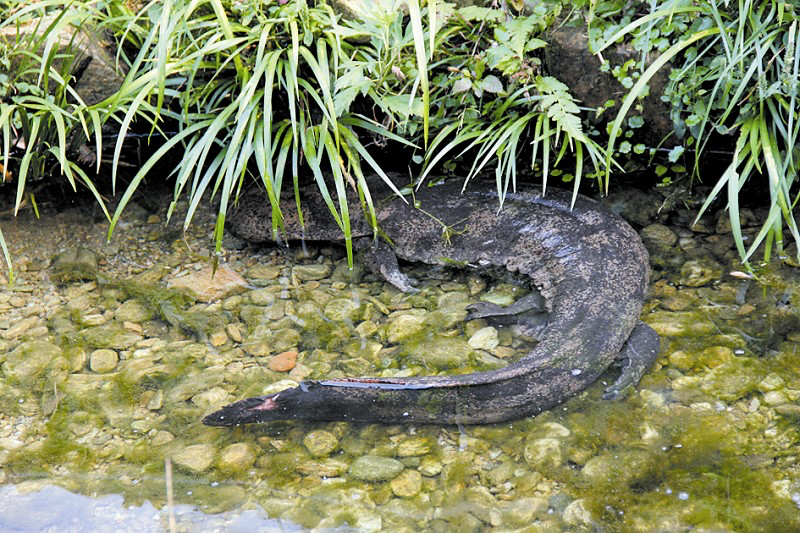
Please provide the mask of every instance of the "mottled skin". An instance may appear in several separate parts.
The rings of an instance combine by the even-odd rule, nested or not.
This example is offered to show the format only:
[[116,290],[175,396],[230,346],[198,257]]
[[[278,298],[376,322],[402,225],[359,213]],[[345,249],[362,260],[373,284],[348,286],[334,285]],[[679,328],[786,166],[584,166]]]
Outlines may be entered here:
[[[273,395],[239,401],[205,417],[204,424],[222,426],[287,419],[466,424],[498,422],[533,415],[559,404],[592,384],[616,359],[623,361],[623,375],[605,394],[609,399],[636,383],[659,352],[659,336],[639,319],[649,280],[648,255],[638,235],[626,222],[593,200],[578,195],[574,208],[570,210],[571,194],[551,188],[543,198],[538,192],[509,194],[501,211],[494,188],[472,184],[462,195],[460,182],[420,189],[415,196],[424,212],[373,185],[374,198],[387,198],[377,205],[378,222],[398,258],[430,264],[464,263],[493,270],[504,269],[530,281],[544,295],[548,316],[538,344],[524,357],[502,369],[454,376],[395,378],[358,378],[303,382],[298,386]],[[291,203],[284,208],[288,239],[306,238],[318,240],[341,239],[341,232],[317,195],[307,193],[302,202],[306,224],[304,235],[299,230]],[[230,221],[229,228],[235,235],[250,241],[272,241],[271,216],[265,195],[247,196]],[[402,289],[413,290],[387,254],[388,247],[379,242],[367,262]],[[372,231],[362,218],[353,223],[353,235],[372,235]],[[485,305],[476,307],[476,316],[500,314],[501,310]],[[448,242],[443,237],[442,227],[429,213],[455,230]],[[351,217],[362,213],[356,202],[351,205]]]

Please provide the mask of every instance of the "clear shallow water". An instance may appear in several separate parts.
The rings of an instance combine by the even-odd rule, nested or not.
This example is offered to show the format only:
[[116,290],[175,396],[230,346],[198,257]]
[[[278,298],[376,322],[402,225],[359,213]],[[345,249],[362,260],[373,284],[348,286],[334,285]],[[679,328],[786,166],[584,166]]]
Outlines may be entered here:
[[[262,393],[278,381],[362,375],[403,375],[462,372],[503,364],[528,349],[506,328],[489,329],[481,320],[463,324],[464,305],[482,298],[510,302],[524,291],[472,275],[452,277],[447,271],[416,270],[413,275],[423,280],[423,294],[407,297],[367,276],[354,286],[344,279],[340,251],[310,247],[310,258],[258,249],[229,253],[228,264],[250,282],[249,290],[209,306],[174,300],[175,308],[201,335],[176,327],[154,313],[152,301],[173,298],[156,282],[205,266],[203,219],[184,241],[159,219],[135,214],[109,247],[101,242],[106,227],[74,212],[35,223],[24,219],[2,225],[22,271],[17,286],[1,291],[0,472],[6,508],[75,509],[80,516],[114,514],[118,529],[166,528],[165,459],[172,458],[175,503],[186,515],[182,527],[207,530],[220,519],[226,528],[239,515],[252,520],[283,519],[262,527],[351,528],[362,530],[642,530],[789,531],[798,528],[800,383],[800,326],[792,298],[797,290],[795,269],[773,266],[762,273],[764,285],[727,274],[737,268],[729,235],[711,227],[701,232],[682,229],[680,211],[666,222],[677,233],[673,244],[649,240],[656,275],[644,319],[663,333],[662,357],[636,390],[621,402],[601,401],[603,382],[549,413],[512,423],[471,427],[280,423],[236,429],[205,428],[200,417],[226,402]],[[79,242],[97,251],[106,280],[135,279],[139,292],[113,282],[54,284],[47,266],[51,255]],[[12,491],[59,484],[82,497],[51,488],[28,500]],[[298,351],[292,369],[275,367],[276,355]],[[15,336],[7,334],[27,319],[29,326]],[[12,355],[24,345],[33,350],[22,357]],[[616,377],[613,370],[602,380],[609,383]],[[28,513],[10,515],[24,522]]]

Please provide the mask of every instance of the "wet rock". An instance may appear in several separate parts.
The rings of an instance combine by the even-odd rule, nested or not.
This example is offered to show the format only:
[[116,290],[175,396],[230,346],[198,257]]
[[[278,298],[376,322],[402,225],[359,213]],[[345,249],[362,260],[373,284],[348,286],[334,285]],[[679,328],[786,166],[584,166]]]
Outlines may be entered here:
[[[23,343],[16,348],[6,356],[2,368],[4,374],[24,385],[30,385],[46,370],[51,363],[62,356],[62,351],[59,346],[45,341],[35,340]],[[66,368],[66,359],[63,364]]]
[[331,281],[353,284],[359,283],[366,272],[366,268],[361,261],[355,261],[352,269],[348,268],[347,261],[340,261],[337,265],[331,276]]
[[2,338],[10,340],[17,338],[29,330],[39,322],[39,318],[35,316],[31,316],[26,318],[25,318],[18,321],[12,326],[5,330],[2,334]]
[[59,283],[66,283],[74,281],[81,281],[96,280],[98,273],[98,263],[97,256],[93,251],[83,247],[76,247],[67,249],[56,257],[51,264],[51,277]]
[[756,361],[750,358],[742,357],[736,357],[731,360],[711,370],[703,379],[701,389],[725,401],[734,401],[745,396],[756,389],[759,382],[763,379],[764,373],[762,366]]
[[170,442],[174,441],[174,436],[170,432],[163,430],[158,430],[151,440],[151,445],[156,447],[161,446]]
[[509,502],[507,507],[504,509],[502,514],[504,522],[508,522],[512,525],[522,527],[527,526],[533,521],[536,516],[546,512],[548,505],[547,499],[542,497],[534,497],[532,498],[522,498]]
[[410,438],[400,442],[397,447],[397,455],[400,457],[413,457],[426,455],[430,450],[430,444],[426,438]]
[[118,355],[116,351],[108,349],[99,349],[92,352],[90,356],[90,368],[94,373],[103,374],[113,371],[117,364],[118,360]]
[[312,264],[308,265],[301,265],[295,266],[292,270],[292,274],[302,281],[308,281],[321,280],[328,277],[331,272],[331,266],[328,264]]
[[213,465],[216,449],[212,444],[195,444],[187,447],[177,452],[173,457],[173,461],[180,467],[197,473],[205,471]]
[[708,319],[695,313],[689,312],[667,312],[657,311],[643,316],[644,321],[662,336],[668,337],[672,336],[676,337],[693,335],[705,335],[710,334],[716,331],[715,325]]
[[303,442],[310,454],[316,457],[323,457],[328,456],[336,450],[339,444],[337,437],[334,434],[324,430],[316,430],[309,433],[304,437]]
[[492,303],[501,306],[508,306],[514,302],[516,294],[519,288],[504,284],[493,287],[487,292],[480,297],[481,301]]
[[245,277],[256,280],[274,280],[279,276],[283,268],[282,266],[270,265],[256,265],[247,270]]
[[268,366],[269,369],[276,372],[287,372],[293,369],[297,364],[297,359],[298,353],[295,351],[285,351],[275,356],[269,361]]
[[372,455],[367,455],[356,458],[350,465],[349,472],[350,476],[356,479],[369,482],[388,481],[398,476],[404,469],[403,463],[394,459]]
[[285,379],[270,384],[264,387],[261,392],[261,395],[269,395],[277,393],[287,389],[296,387],[300,384],[296,381]]
[[187,289],[193,293],[198,301],[209,302],[225,298],[246,290],[247,283],[238,273],[227,267],[219,267],[215,273],[210,265],[200,270],[179,278],[174,278],[168,281],[168,287],[173,288],[180,288]]
[[256,460],[256,455],[251,445],[247,443],[235,443],[226,447],[221,451],[218,466],[221,471],[236,474],[240,474],[245,472],[252,468]]
[[567,506],[563,513],[563,520],[567,525],[575,527],[587,527],[593,524],[592,516],[589,510],[588,510],[584,499],[576,499]]
[[468,342],[469,346],[475,349],[490,351],[496,348],[499,344],[499,339],[497,330],[493,327],[483,327],[477,331],[469,338]]
[[703,258],[699,259],[692,259],[685,262],[681,268],[680,284],[691,287],[700,287],[716,280],[720,279],[723,273],[723,269],[721,265],[712,259],[708,258]]
[[128,331],[118,324],[114,322],[95,327],[85,329],[81,332],[86,343],[90,346],[97,348],[107,348],[117,350],[123,350],[132,346],[136,343],[142,340],[142,336]]
[[417,314],[402,314],[393,318],[386,330],[386,338],[391,343],[396,343],[420,333],[424,328],[425,315]]
[[152,310],[147,307],[143,302],[135,299],[130,299],[125,302],[114,311],[114,317],[121,322],[131,322],[135,323],[144,322],[153,318],[154,314]]
[[463,339],[454,337],[427,340],[420,342],[409,349],[408,357],[410,361],[421,364],[434,369],[445,369],[460,366],[466,364],[473,355],[472,348]]
[[545,466],[556,467],[560,465],[562,461],[561,440],[554,438],[543,438],[541,439],[533,439],[526,443],[524,451],[524,456],[527,463],[537,468]]
[[397,496],[405,498],[409,498],[415,496],[420,492],[422,484],[422,477],[419,471],[411,469],[407,469],[389,483],[393,493]]
[[271,289],[267,288],[253,290],[247,293],[247,297],[252,304],[262,306],[266,306],[274,304],[276,299],[275,293]]
[[280,352],[286,351],[297,346],[300,342],[301,336],[299,332],[293,329],[285,328],[275,332],[272,339],[271,345],[274,350]]
[[231,395],[224,389],[220,387],[215,387],[205,391],[201,392],[192,396],[191,401],[196,405],[206,411],[228,403],[232,400]]
[[671,247],[677,243],[678,239],[678,235],[673,230],[666,226],[661,224],[650,224],[641,230],[640,236],[645,243],[650,243],[658,246]]
[[348,464],[343,461],[330,459],[319,461],[305,461],[296,465],[295,470],[304,475],[322,478],[331,478],[338,477],[345,473],[348,468]]
[[323,314],[331,320],[340,322],[345,321],[357,321],[360,317],[361,305],[357,302],[347,298],[336,298],[327,303],[324,308]]
[[443,471],[443,466],[442,462],[432,457],[423,457],[418,468],[418,469],[424,476],[431,477],[439,475]]

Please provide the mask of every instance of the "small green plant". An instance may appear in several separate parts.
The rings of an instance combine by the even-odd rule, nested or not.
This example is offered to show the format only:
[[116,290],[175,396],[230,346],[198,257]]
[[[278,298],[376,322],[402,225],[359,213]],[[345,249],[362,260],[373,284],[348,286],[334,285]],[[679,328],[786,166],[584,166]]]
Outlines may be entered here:
[[[611,129],[609,143],[610,155],[629,109],[647,92],[647,85],[657,71],[673,61],[672,81],[665,96],[672,102],[678,134],[689,135],[685,145],[697,147],[695,172],[711,133],[736,135],[733,159],[713,188],[698,217],[706,210],[722,191],[726,191],[734,239],[745,264],[759,246],[764,244],[764,260],[769,261],[773,245],[780,256],[784,253],[784,228],[788,229],[796,243],[800,243],[800,235],[793,213],[798,197],[794,188],[798,166],[798,140],[800,136],[800,103],[798,99],[800,68],[798,20],[800,16],[793,3],[777,0],[762,2],[743,0],[736,2],[706,1],[694,4],[673,0],[666,0],[655,5],[651,13],[637,17],[606,38],[597,48],[598,54],[624,36],[632,36],[643,52],[659,51],[660,55],[643,73],[631,88]],[[770,210],[761,230],[746,248],[739,217],[739,192],[746,181],[756,175],[766,176],[771,201]]]

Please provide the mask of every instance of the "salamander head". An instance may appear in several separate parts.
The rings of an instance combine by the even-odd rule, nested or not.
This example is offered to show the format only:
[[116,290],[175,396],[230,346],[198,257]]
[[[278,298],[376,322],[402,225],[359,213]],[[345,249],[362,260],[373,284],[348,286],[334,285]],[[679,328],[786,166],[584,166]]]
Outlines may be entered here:
[[210,426],[231,426],[280,420],[303,418],[309,407],[308,404],[313,394],[302,390],[299,386],[266,396],[248,398],[228,405],[206,416],[203,420],[203,424]]

